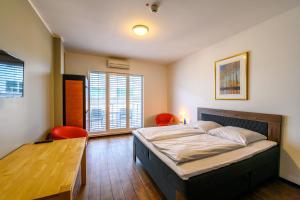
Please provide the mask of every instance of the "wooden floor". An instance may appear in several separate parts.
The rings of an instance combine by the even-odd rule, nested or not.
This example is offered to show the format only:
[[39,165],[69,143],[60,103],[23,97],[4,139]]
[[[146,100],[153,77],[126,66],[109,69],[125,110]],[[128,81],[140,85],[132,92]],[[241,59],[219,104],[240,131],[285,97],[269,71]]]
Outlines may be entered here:
[[[161,193],[144,170],[139,162],[134,163],[132,159],[132,135],[122,135],[124,136],[103,137],[90,140],[87,149],[87,185],[80,191],[79,199],[84,200],[138,200],[163,200],[165,199]],[[249,194],[245,195],[241,200],[300,200],[300,190],[285,183],[279,180],[275,180],[266,184]]]

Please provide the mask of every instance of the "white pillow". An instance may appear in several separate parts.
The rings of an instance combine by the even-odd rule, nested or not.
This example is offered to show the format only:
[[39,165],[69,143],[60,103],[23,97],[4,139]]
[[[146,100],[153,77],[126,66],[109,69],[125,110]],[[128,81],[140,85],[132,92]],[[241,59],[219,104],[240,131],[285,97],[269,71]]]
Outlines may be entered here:
[[223,126],[215,122],[211,121],[204,121],[200,120],[200,121],[195,122],[192,124],[193,128],[202,129],[203,132],[208,133],[209,130],[214,129],[221,127]]
[[267,137],[257,132],[252,131],[247,129],[241,128],[240,127],[226,126],[227,127],[222,127],[210,130],[208,133],[208,134],[235,142],[246,146],[247,145],[254,142],[267,139]]

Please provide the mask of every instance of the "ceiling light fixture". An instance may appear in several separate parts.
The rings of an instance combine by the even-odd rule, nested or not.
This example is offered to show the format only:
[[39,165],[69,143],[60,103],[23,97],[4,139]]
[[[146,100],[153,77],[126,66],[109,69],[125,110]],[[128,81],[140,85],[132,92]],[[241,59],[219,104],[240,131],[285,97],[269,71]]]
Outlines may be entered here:
[[135,25],[132,29],[132,30],[135,34],[139,36],[143,36],[147,34],[149,32],[149,28],[147,26],[143,25]]

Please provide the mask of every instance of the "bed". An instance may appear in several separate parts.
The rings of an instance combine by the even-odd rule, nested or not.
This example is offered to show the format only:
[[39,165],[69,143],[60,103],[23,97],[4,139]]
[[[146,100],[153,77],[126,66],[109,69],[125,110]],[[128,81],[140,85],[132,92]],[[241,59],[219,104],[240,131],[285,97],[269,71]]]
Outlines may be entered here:
[[268,140],[276,142],[276,145],[266,147],[261,143],[261,150],[238,159],[238,155],[233,152],[228,152],[226,156],[222,158],[225,164],[219,166],[214,169],[206,169],[203,161],[193,161],[192,166],[198,168],[190,173],[184,173],[185,169],[180,168],[158,152],[141,137],[135,134],[133,142],[133,151],[134,161],[137,157],[144,168],[168,200],[184,200],[213,199],[234,199],[258,186],[262,183],[269,179],[278,177],[279,169],[279,157],[280,151],[279,147],[280,141],[282,116],[278,115],[244,112],[204,108],[197,108],[198,120],[213,121],[225,126],[235,126],[245,128],[267,136]]

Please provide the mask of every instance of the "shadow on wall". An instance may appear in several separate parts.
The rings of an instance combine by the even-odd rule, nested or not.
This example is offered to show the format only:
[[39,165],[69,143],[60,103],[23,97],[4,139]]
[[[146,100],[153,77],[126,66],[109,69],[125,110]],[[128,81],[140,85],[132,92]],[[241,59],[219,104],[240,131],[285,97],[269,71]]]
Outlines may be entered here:
[[[299,185],[300,183],[300,168],[295,161],[290,155],[291,152],[299,152],[300,150],[296,147],[289,143],[287,136],[289,131],[288,128],[288,117],[283,115],[283,119],[282,126],[283,127],[282,132],[281,139],[282,137],[281,144],[280,164],[280,177],[281,177],[295,183]],[[299,174],[296,177],[295,174]]]
[[145,118],[144,123],[144,127],[148,127],[155,126],[155,119],[156,115],[152,115],[152,116]]
[[[283,149],[282,148],[280,157],[281,155],[280,173],[280,177],[281,177],[297,184],[300,185],[300,169],[297,165],[295,161],[291,157],[285,149]],[[296,174],[292,172],[297,172],[298,176],[293,175],[291,174]]]

